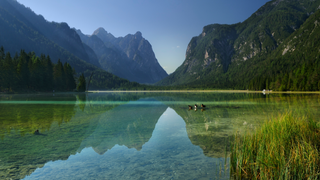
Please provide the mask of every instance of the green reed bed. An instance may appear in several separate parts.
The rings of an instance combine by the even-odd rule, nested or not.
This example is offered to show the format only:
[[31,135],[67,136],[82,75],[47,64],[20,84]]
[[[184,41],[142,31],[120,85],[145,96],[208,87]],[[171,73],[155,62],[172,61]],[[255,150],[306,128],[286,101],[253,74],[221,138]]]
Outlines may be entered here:
[[270,120],[264,123],[261,128],[252,133],[247,133],[242,136],[237,134],[232,145],[230,161],[231,165],[231,177],[235,179],[320,179],[320,159],[319,155],[320,143],[320,129],[317,123],[304,117],[300,118],[294,117],[290,112]]

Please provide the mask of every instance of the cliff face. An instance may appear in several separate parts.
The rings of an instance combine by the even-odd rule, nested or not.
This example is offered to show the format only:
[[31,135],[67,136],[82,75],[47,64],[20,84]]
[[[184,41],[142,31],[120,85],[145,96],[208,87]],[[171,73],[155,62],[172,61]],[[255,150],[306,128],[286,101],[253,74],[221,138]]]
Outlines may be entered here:
[[80,31],[77,31],[81,38],[83,42],[92,48],[96,53],[98,57],[100,63],[103,69],[107,70],[107,71],[123,78],[141,83],[145,83],[152,84],[166,77],[167,73],[163,69],[158,62],[152,49],[151,44],[147,40],[143,38],[141,32],[137,32],[136,34],[132,35],[130,34],[124,37],[116,38],[111,34],[106,31],[102,28],[99,28],[90,36],[83,35]]
[[134,71],[138,71],[145,72],[147,75],[150,83],[154,83],[166,77],[168,75],[167,74],[162,67],[161,67],[156,58],[151,45],[147,40],[143,38],[141,32],[137,32],[136,34],[132,35],[128,35],[123,38],[118,38],[115,42],[126,55],[128,59],[134,62],[132,67],[130,68]]
[[[205,26],[202,32],[199,36],[192,38],[188,46],[186,53],[186,58],[182,65],[172,74],[158,83],[158,85],[170,85],[193,84],[201,81],[212,82],[219,77],[216,81],[219,87],[227,85],[221,83],[226,82],[227,74],[231,72],[240,71],[238,65],[247,64],[246,66],[251,66],[253,61],[259,62],[270,56],[283,42],[305,22],[308,17],[316,11],[320,4],[319,0],[312,1],[304,0],[274,0],[267,3],[258,10],[244,22],[231,25],[226,25],[216,24]],[[233,81],[232,76],[230,81]]]

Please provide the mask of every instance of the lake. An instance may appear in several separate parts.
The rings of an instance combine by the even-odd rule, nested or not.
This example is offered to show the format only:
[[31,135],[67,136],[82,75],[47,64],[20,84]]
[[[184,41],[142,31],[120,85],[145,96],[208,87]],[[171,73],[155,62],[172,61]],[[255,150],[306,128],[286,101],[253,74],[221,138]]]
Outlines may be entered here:
[[[279,114],[289,112],[297,116],[307,116],[319,121],[320,113],[320,94],[277,94],[217,92],[153,93],[115,93],[100,93],[75,94],[69,93],[17,95],[0,95],[0,179],[145,179],[229,179],[228,153],[230,149],[229,140],[236,133],[252,132],[266,120]],[[205,104],[206,108],[188,109],[188,105]],[[33,133],[38,129],[40,133]]]

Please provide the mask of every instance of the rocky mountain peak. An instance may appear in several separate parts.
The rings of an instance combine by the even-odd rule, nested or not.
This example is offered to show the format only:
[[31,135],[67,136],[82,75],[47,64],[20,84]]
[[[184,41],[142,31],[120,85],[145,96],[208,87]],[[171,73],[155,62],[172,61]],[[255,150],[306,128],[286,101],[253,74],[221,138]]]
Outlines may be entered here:
[[134,35],[134,36],[142,38],[142,33],[139,31],[137,31]]
[[102,27],[100,27],[94,31],[93,34],[104,33],[109,33]]
[[94,31],[92,35],[96,35],[97,36],[103,40],[105,41],[109,41],[111,42],[116,39],[112,34],[107,32],[104,28],[101,27],[99,28],[98,29]]
[[157,60],[153,51],[150,43],[146,39],[142,37],[142,33],[138,31],[134,34],[129,34],[124,37],[115,37],[102,28],[98,28],[93,34],[90,38],[90,41],[83,41],[94,50],[98,57],[101,65],[104,69],[120,77],[125,78],[131,81],[135,81],[139,83],[154,83],[162,79],[167,76],[167,74],[160,65]]

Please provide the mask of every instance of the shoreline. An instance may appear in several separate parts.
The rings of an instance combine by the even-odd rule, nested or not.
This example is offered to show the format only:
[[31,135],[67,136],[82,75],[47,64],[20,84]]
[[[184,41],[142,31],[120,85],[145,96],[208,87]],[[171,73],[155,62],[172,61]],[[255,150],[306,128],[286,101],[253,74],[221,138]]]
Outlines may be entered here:
[[29,94],[65,94],[69,93],[72,94],[93,93],[261,93],[266,95],[271,94],[320,94],[320,91],[260,91],[240,90],[88,90],[90,91],[80,92],[75,92],[71,91],[65,92],[8,92],[0,92],[0,95],[4,95]]
[[264,91],[266,92],[261,91],[257,91],[241,90],[90,90],[85,92],[92,93],[109,93],[122,92],[122,93],[126,92],[131,93],[131,92],[136,93],[156,93],[163,92],[178,93],[182,92],[186,93],[190,92],[197,93],[253,93],[272,94],[320,94],[320,91]]

